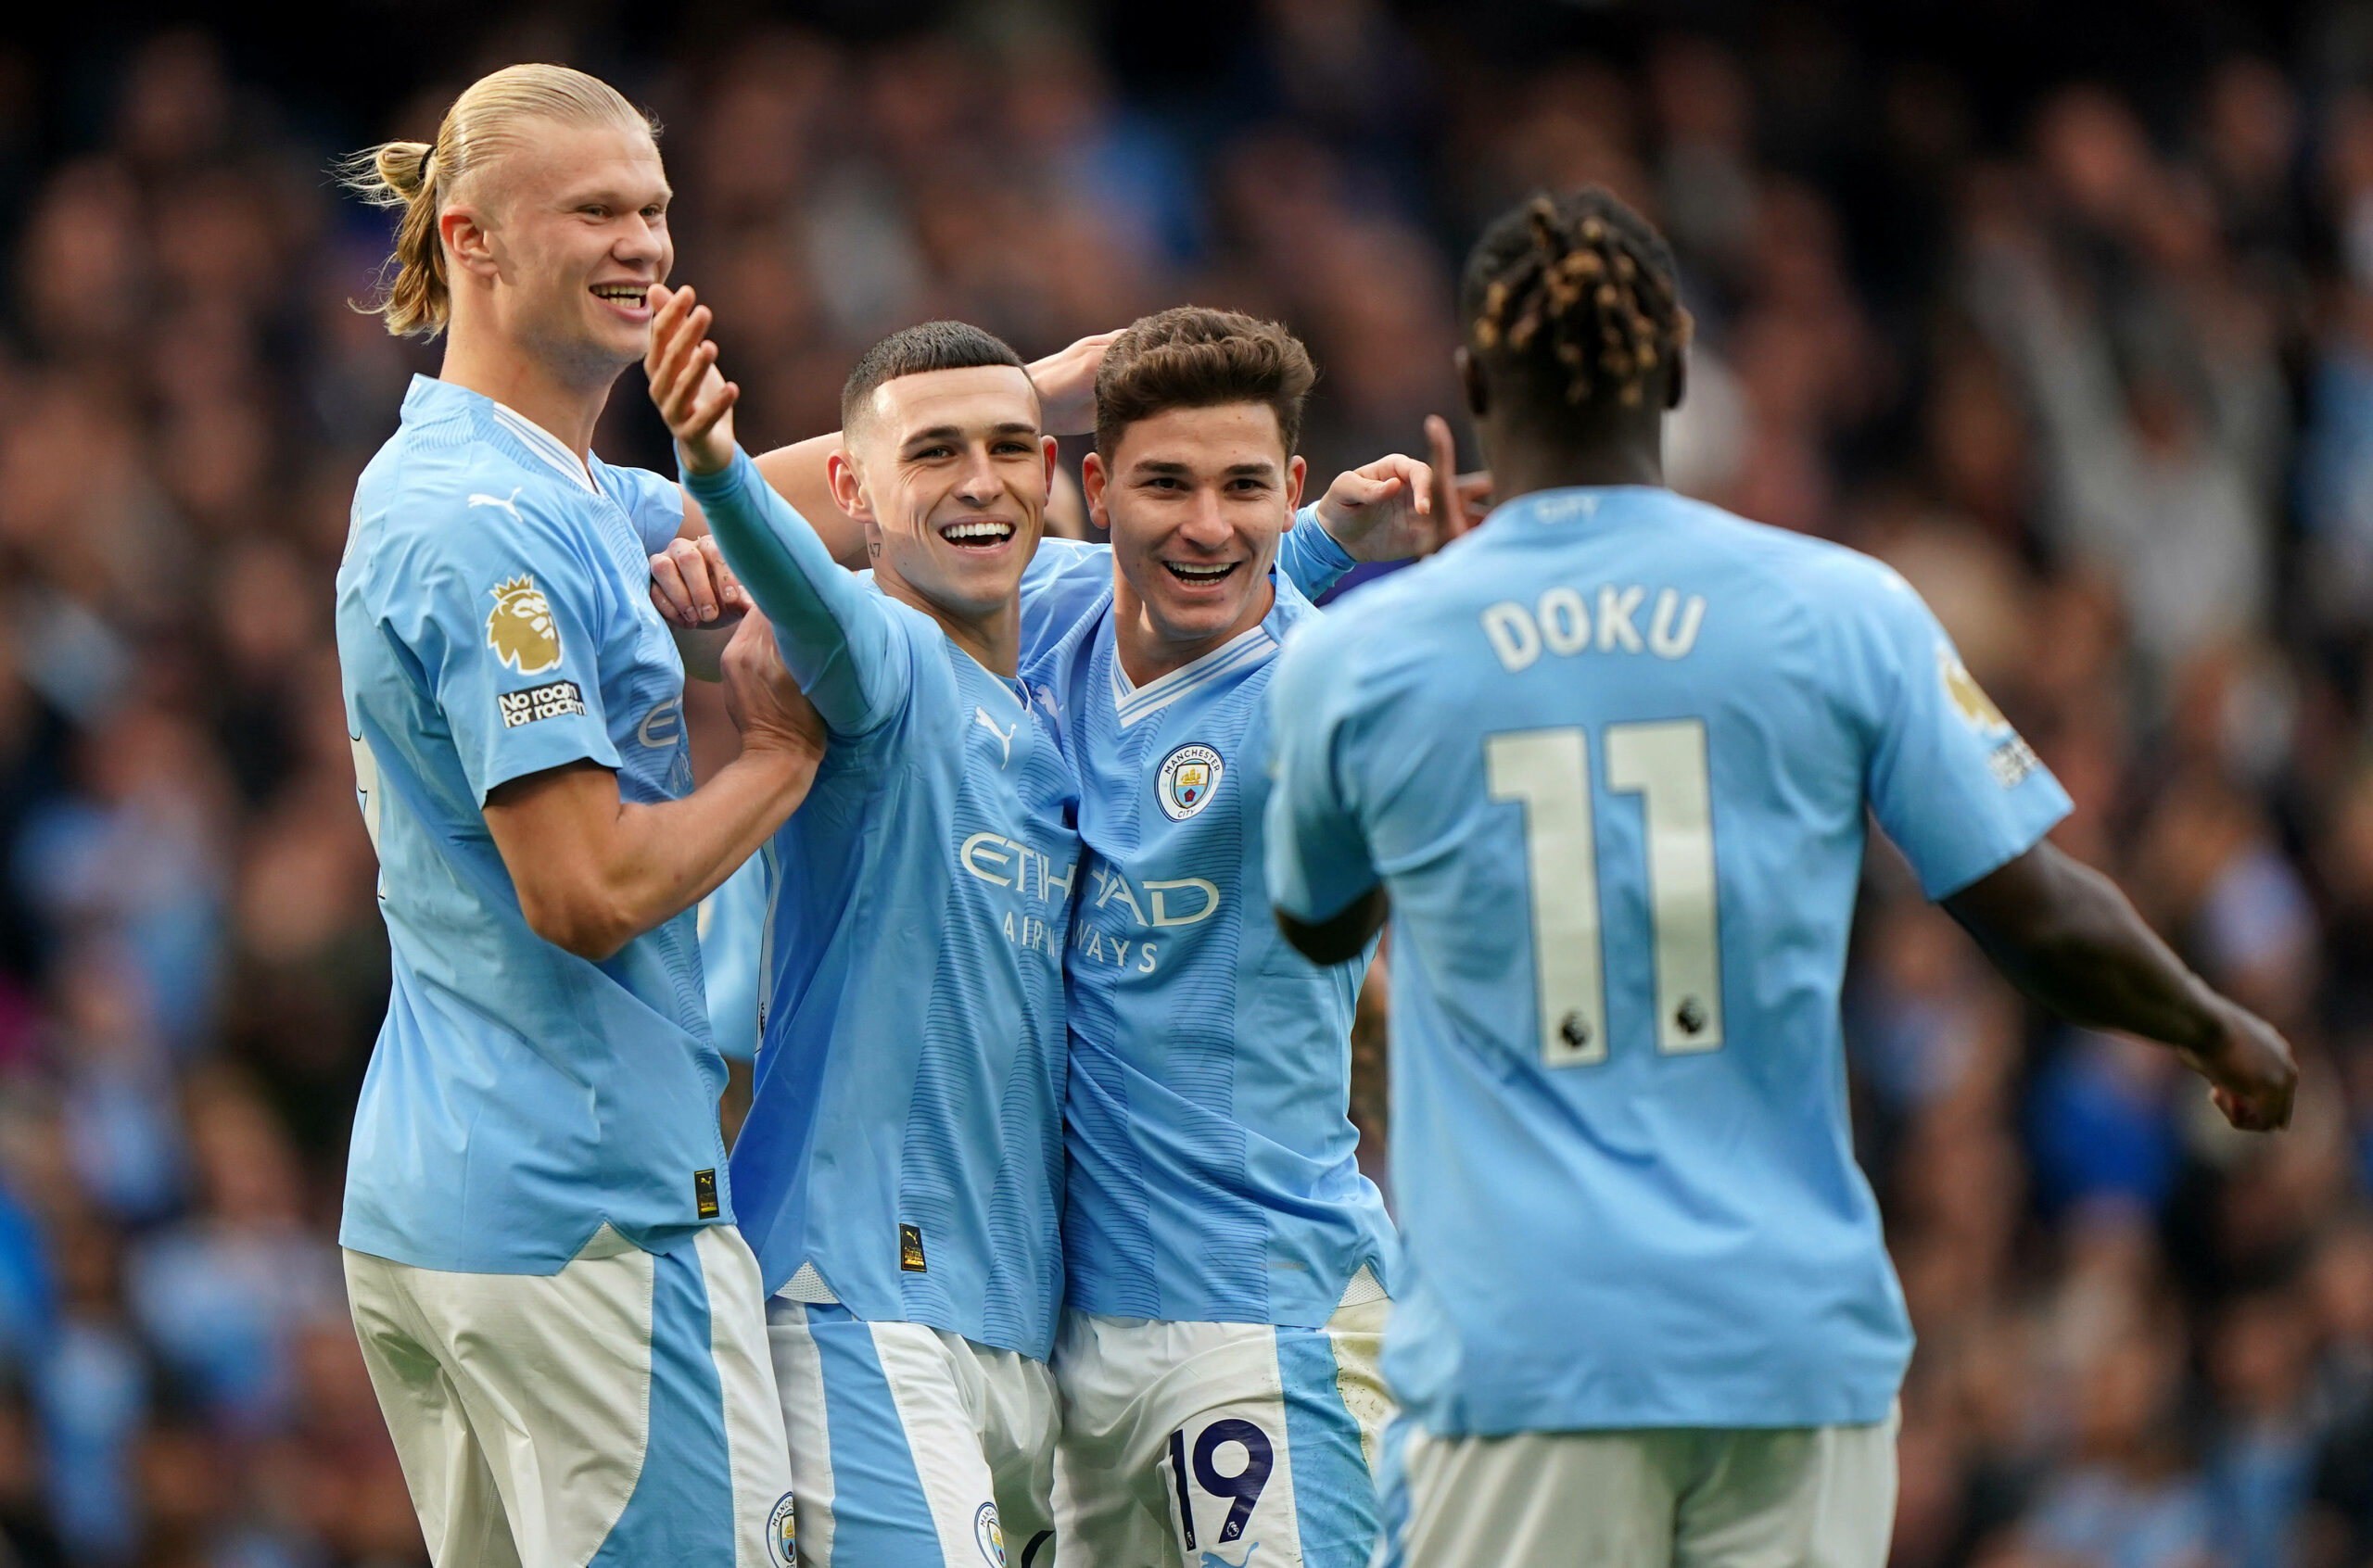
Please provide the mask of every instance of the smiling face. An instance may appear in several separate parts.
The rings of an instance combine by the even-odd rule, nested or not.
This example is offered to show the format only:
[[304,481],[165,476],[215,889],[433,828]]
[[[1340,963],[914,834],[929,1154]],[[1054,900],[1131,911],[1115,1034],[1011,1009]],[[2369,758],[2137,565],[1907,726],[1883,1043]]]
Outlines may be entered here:
[[1055,458],[1055,442],[1041,434],[1039,402],[1027,374],[1018,368],[1000,365],[924,372],[888,380],[876,387],[844,437],[848,458],[832,462],[832,484],[843,509],[865,525],[874,566],[887,583],[902,584],[946,615],[961,621],[979,621],[1012,609],[1021,577],[1040,539]]
[[1168,409],[1128,424],[1109,456],[1089,455],[1083,478],[1092,514],[1110,532],[1119,574],[1115,601],[1126,639],[1140,642],[1130,670],[1175,668],[1260,622],[1275,601],[1269,568],[1300,500],[1305,462],[1288,454],[1276,414],[1265,402]]
[[645,297],[650,285],[666,281],[674,253],[666,218],[671,195],[656,146],[643,127],[539,120],[478,176],[456,208],[470,210],[483,230],[483,256],[459,255],[457,263],[490,281],[491,302],[507,336],[550,362],[577,368],[587,377],[610,377],[645,354],[652,313]]

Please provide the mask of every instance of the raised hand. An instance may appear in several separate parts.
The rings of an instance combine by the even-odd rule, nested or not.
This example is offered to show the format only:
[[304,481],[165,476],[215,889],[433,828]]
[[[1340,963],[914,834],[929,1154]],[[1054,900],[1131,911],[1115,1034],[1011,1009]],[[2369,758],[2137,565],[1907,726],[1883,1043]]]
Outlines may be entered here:
[[1455,441],[1449,423],[1440,415],[1428,415],[1424,423],[1434,481],[1433,511],[1442,545],[1476,527],[1490,510],[1492,491],[1491,476],[1488,471],[1457,474]]
[[718,629],[731,625],[755,604],[730,568],[712,537],[672,539],[665,551],[651,556],[651,598],[655,608],[673,624],[688,629]]
[[686,470],[695,474],[717,473],[730,466],[735,449],[730,411],[740,393],[737,385],[725,380],[716,367],[717,346],[706,336],[713,319],[708,308],[697,304],[692,288],[672,290],[654,284],[648,295],[654,306],[651,342],[645,360],[651,397],[675,437]]
[[1043,432],[1049,435],[1071,436],[1092,434],[1096,427],[1095,380],[1105,351],[1119,335],[1117,331],[1084,336],[1062,349],[1031,364],[1027,371],[1041,398]]
[[1430,464],[1396,452],[1337,476],[1315,507],[1321,525],[1357,561],[1395,561],[1427,553],[1440,543],[1435,515],[1436,474]]

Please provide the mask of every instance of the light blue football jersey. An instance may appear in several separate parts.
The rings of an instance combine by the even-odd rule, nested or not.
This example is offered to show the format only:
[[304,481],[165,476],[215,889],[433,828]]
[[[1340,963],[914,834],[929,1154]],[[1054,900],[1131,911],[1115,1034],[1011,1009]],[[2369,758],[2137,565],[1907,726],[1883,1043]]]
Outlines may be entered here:
[[767,906],[767,881],[763,854],[755,854],[696,906],[696,929],[701,951],[712,1037],[720,1054],[730,1061],[751,1061],[756,1049],[760,957]]
[[577,460],[558,440],[511,410],[459,386],[418,377],[405,398],[400,427],[362,474],[336,588],[336,635],[360,803],[381,862],[380,904],[391,939],[393,993],[354,1116],[341,1244],[418,1268],[482,1272],[556,1272],[606,1220],[640,1246],[666,1251],[733,1214],[717,1113],[725,1071],[710,1040],[692,915],[683,913],[596,965],[541,940],[529,928],[480,809],[489,791],[508,779],[585,759],[615,771],[625,801],[674,800],[692,787],[682,718],[682,666],[671,635],[648,599],[648,554],[677,531],[682,508],[675,485],[659,475]]
[[1363,1264],[1389,1291],[1398,1249],[1379,1195],[1356,1165],[1357,1132],[1348,1119],[1351,1022],[1364,961],[1319,968],[1278,936],[1263,885],[1263,810],[1268,793],[1266,690],[1281,640],[1316,613],[1302,591],[1322,592],[1351,563],[1307,512],[1280,543],[1274,608],[1258,626],[1139,689],[1117,660],[1110,550],[1047,541],[1024,581],[1025,678],[1060,717],[1066,752],[1080,771],[1083,875],[1066,956],[1072,1056],[1066,1111],[1067,1183],[1064,1233],[1068,1304],[1089,1313],[1178,1321],[1323,1325]]
[[767,848],[770,889],[755,1100],[732,1153],[742,1231],[757,1253],[769,1294],[806,1272],[861,1320],[918,1321],[1044,1359],[1062,1293],[1059,1227],[1065,1048],[1060,958],[1079,860],[1076,783],[1047,714],[1030,705],[1020,682],[993,675],[949,639],[936,622],[842,568],[744,456],[724,474],[688,480],[735,570],[774,623],[782,655],[831,730],[829,750],[806,800]]
[[1897,1393],[1912,1338],[1872,1194],[1850,1148],[1838,998],[1870,810],[1938,898],[2024,853],[2068,809],[2068,798],[1971,680],[1935,617],[1896,573],[1851,550],[1746,522],[1656,487],[1555,490],[1516,499],[1441,557],[1363,591],[1290,642],[1273,683],[1278,778],[1270,804],[1268,882],[1276,905],[1305,922],[1332,917],[1381,879],[1392,899],[1391,1157],[1406,1258],[1386,1368],[1404,1408],[1440,1435],[1647,1427],[1766,1427],[1879,1422]]

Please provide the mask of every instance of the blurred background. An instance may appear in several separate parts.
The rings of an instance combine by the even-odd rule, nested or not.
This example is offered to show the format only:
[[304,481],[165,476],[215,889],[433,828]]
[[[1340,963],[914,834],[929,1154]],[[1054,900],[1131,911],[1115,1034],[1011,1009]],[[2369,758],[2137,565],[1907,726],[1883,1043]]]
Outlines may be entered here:
[[[360,314],[388,232],[327,178],[334,157],[389,134],[426,138],[456,89],[499,63],[560,58],[608,76],[664,120],[683,278],[714,301],[753,448],[828,429],[853,355],[881,331],[938,314],[981,322],[1032,355],[1182,298],[1274,314],[1308,339],[1324,371],[1306,435],[1313,474],[1421,442],[1420,417],[1449,410],[1453,265],[1482,221],[1536,186],[1604,181],[1666,228],[1700,326],[1689,400],[1670,436],[1675,483],[1764,522],[1839,538],[1891,561],[1931,599],[1978,675],[2076,797],[2062,843],[2117,875],[2198,967],[2286,1029],[2306,1061],[2298,1126],[2277,1141],[2221,1135],[2196,1085],[2164,1052],[2053,1026],[2021,1005],[1883,848],[1873,852],[1846,1004],[1859,1127],[1923,1341],[1904,1399],[1899,1568],[2354,1568],[2373,1559],[2373,4],[1727,4],[1454,0],[1221,0],[1202,5],[528,6],[427,0],[212,16],[81,5],[0,22],[0,1563],[283,1568],[421,1562],[417,1530],[346,1321],[334,1239],[348,1119],[386,995],[386,953],[339,709],[329,595],[356,472],[391,428],[407,375],[437,361]],[[633,373],[599,443],[611,461],[667,462]],[[1361,1114],[1381,1161],[1381,1029],[1363,1024]],[[731,743],[701,710],[703,765]]]

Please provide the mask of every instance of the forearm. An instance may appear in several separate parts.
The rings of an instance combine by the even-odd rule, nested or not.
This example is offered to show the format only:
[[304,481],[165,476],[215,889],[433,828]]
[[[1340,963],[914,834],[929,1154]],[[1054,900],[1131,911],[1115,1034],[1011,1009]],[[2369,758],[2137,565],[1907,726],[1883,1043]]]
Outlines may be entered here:
[[2087,1028],[2120,1031],[2196,1052],[2214,1044],[2225,1028],[2226,1003],[2153,932],[2111,879],[2046,844],[2004,869],[1946,901],[1946,905],[2023,993],[2068,1020]]
[[829,727],[840,733],[857,733],[868,727],[878,703],[887,633],[879,623],[880,610],[858,582],[837,563],[815,531],[759,474],[755,465],[737,451],[735,463],[716,474],[686,474],[685,488],[701,506],[729,563],[755,601],[772,622],[784,662]]
[[690,797],[650,804],[617,801],[606,779],[607,803],[586,790],[593,781],[570,777],[553,781],[543,802],[532,789],[503,803],[506,816],[489,813],[530,927],[553,943],[598,963],[695,904],[747,861],[805,799],[819,758],[786,748],[746,749]]
[[1296,951],[1314,964],[1326,967],[1345,962],[1362,955],[1389,917],[1390,906],[1388,892],[1380,883],[1355,898],[1337,915],[1317,922],[1305,922],[1281,909],[1272,910],[1284,937]]

